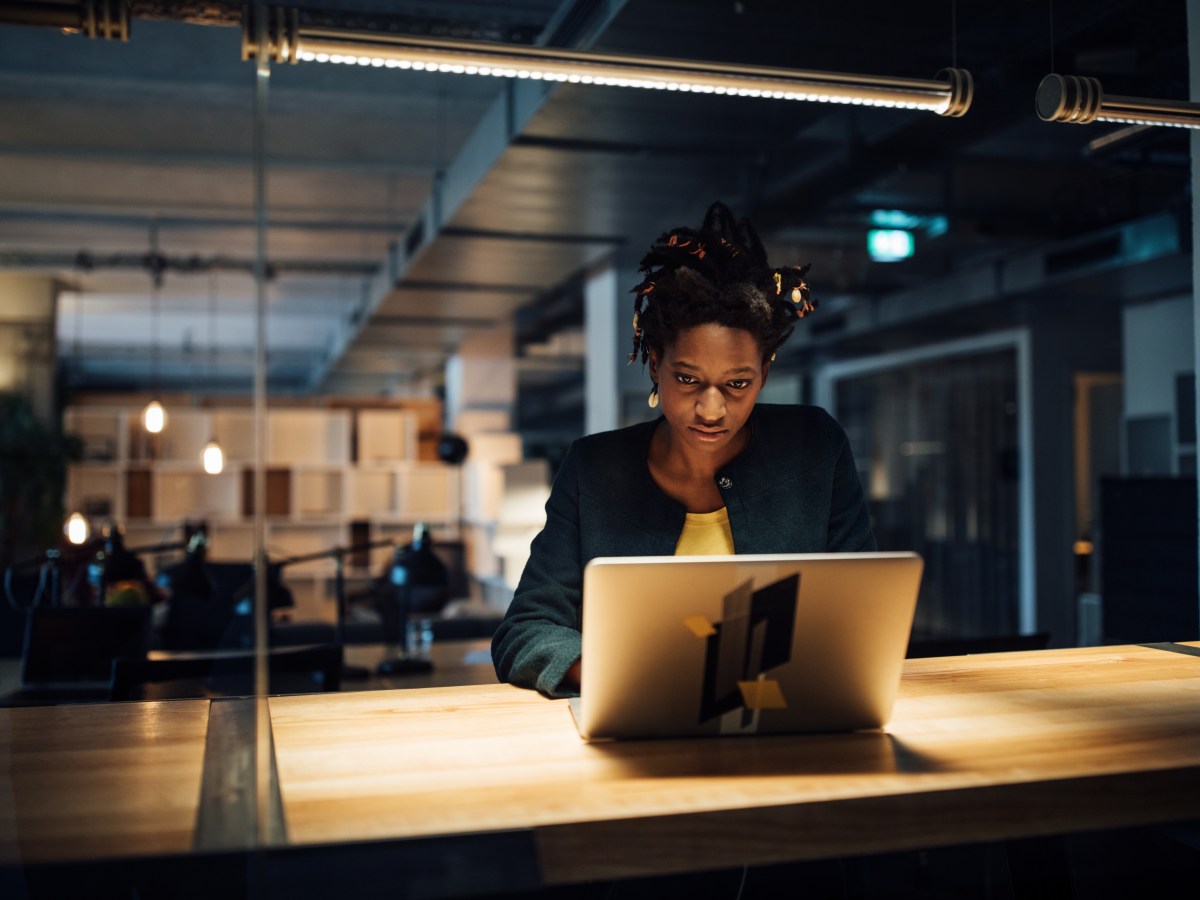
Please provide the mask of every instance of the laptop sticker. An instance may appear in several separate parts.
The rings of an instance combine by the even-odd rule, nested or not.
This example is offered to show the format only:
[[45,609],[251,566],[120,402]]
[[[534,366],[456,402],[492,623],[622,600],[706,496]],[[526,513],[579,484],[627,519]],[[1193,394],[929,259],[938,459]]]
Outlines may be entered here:
[[713,631],[706,634],[694,627],[699,616],[690,617],[684,622],[696,637],[707,640],[699,719],[701,723],[740,709],[740,720],[735,727],[751,731],[757,724],[755,713],[761,709],[786,708],[786,701],[777,682],[763,677],[768,671],[789,661],[799,593],[800,575],[796,573],[755,591],[751,580],[746,581],[724,597],[721,621],[709,624]]

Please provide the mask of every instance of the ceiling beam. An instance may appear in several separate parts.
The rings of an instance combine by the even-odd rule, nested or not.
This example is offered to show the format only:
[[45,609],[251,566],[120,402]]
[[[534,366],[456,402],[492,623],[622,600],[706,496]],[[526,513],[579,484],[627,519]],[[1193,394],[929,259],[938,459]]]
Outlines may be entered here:
[[[557,83],[517,80],[504,83],[500,93],[458,155],[444,170],[436,173],[432,193],[423,211],[411,225],[402,240],[392,245],[384,266],[371,285],[367,313],[354,329],[341,336],[330,355],[315,367],[312,388],[318,389],[350,345],[358,338],[371,316],[402,281],[420,256],[429,249],[458,209],[501,158],[511,143],[557,88]],[[545,46],[567,46],[586,50],[597,40],[625,4],[626,0],[563,0],[535,44]]]

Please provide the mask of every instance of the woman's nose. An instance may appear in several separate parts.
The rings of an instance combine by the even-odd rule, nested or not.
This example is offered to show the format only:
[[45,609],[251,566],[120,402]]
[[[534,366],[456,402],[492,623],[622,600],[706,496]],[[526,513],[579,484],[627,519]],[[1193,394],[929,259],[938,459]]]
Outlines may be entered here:
[[703,391],[697,402],[696,411],[700,419],[706,422],[717,422],[725,415],[725,406],[724,397],[720,390],[714,386]]

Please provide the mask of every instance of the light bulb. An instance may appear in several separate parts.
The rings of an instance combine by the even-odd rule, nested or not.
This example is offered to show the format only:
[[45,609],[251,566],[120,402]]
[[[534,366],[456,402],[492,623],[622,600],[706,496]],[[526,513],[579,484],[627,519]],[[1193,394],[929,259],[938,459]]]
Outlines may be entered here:
[[167,419],[165,410],[159,401],[155,399],[148,404],[143,413],[143,420],[146,431],[150,433],[155,434],[162,432],[165,427]]
[[90,527],[86,518],[77,511],[69,516],[64,525],[64,532],[69,542],[74,545],[81,545],[87,541],[90,535]]
[[224,463],[223,451],[219,444],[214,438],[207,443],[202,452],[202,462],[205,472],[209,474],[219,474],[223,471]]

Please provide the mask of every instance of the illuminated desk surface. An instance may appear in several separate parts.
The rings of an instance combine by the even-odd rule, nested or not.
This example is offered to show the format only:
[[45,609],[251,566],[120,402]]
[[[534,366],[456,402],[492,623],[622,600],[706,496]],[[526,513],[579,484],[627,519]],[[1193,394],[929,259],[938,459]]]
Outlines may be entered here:
[[[336,882],[339,850],[354,848],[354,868],[375,854],[395,878],[408,877],[394,864],[396,848],[419,848],[422,857],[471,861],[470,848],[492,839],[539,884],[864,853],[1200,818],[1200,656],[1151,647],[1124,646],[908,660],[892,723],[884,733],[583,744],[577,736],[566,704],[502,684],[279,697],[269,700],[283,826],[271,847],[289,868],[315,853]],[[186,849],[197,808],[207,700],[0,711],[0,796],[17,798],[10,817],[0,812],[1,861],[107,857],[126,853],[171,854]],[[454,892],[435,880],[423,892]]]
[[883,733],[582,744],[565,703],[507,686],[271,699],[271,710],[289,842],[313,844],[532,829],[545,883],[862,853],[1152,822],[1200,815],[1200,657],[1146,647],[1121,647],[908,660],[892,723]]

